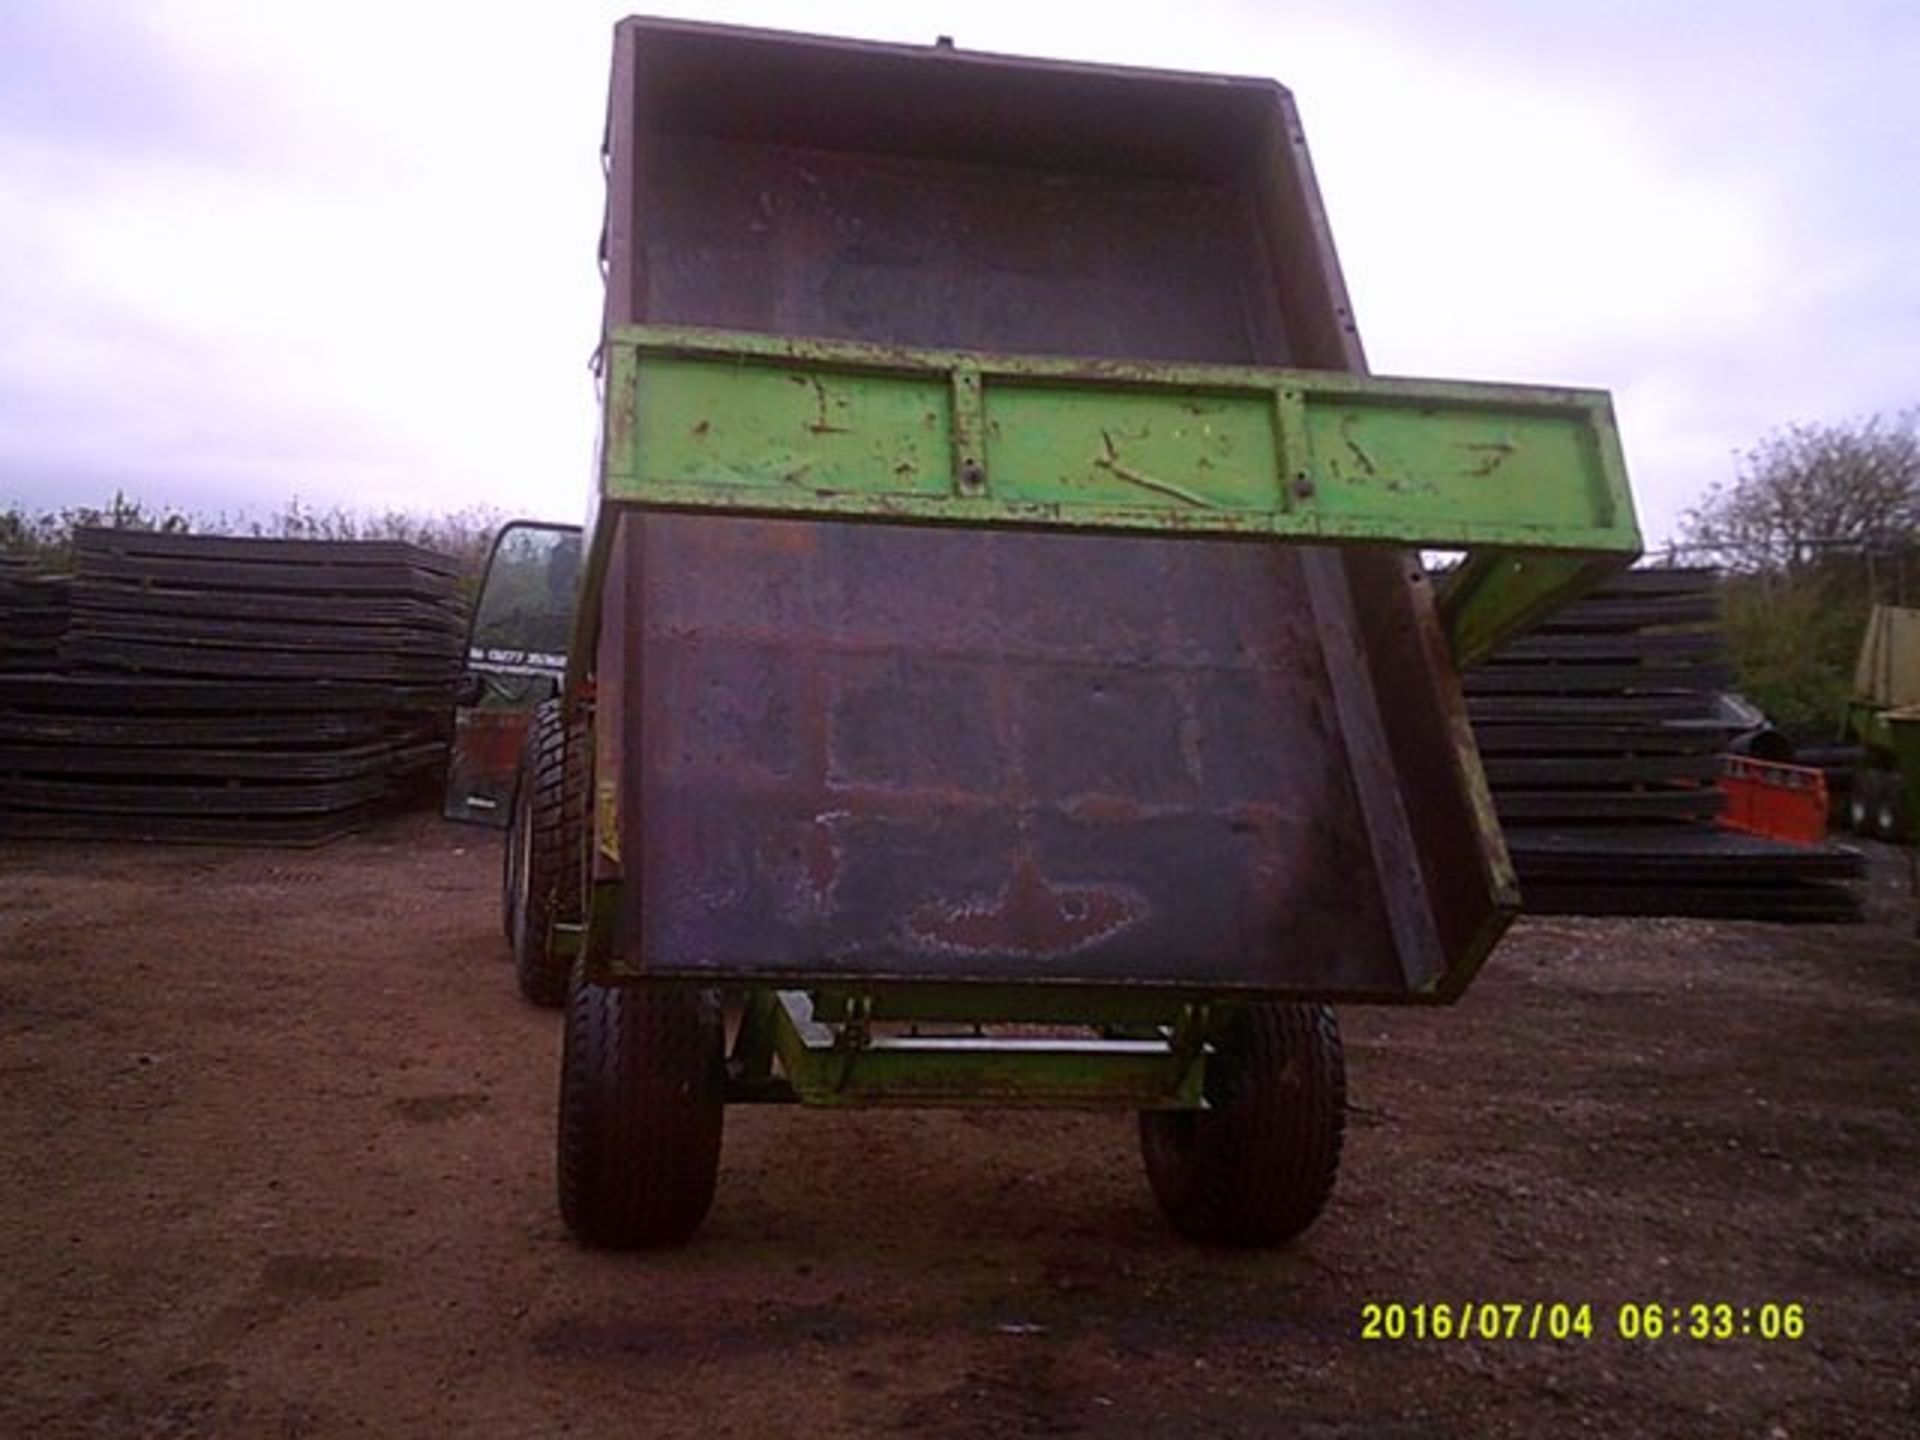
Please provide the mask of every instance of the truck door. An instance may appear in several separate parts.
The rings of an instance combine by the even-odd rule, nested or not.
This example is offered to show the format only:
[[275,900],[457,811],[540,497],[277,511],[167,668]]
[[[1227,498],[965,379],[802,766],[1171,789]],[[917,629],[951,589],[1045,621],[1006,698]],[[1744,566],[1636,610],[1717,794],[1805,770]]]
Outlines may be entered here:
[[532,709],[557,693],[563,681],[581,562],[581,531],[578,527],[516,520],[503,527],[495,541],[472,614],[464,672],[457,696],[443,812],[450,819],[502,826],[507,823],[520,756]]

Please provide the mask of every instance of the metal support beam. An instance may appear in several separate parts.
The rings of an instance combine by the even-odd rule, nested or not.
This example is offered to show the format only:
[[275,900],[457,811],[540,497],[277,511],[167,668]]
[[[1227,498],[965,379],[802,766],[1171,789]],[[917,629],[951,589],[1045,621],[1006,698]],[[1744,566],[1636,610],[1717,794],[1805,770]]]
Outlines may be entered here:
[[796,1099],[816,1106],[1018,1105],[1101,1108],[1198,1108],[1201,1104],[1206,1050],[1186,1023],[1152,1039],[977,1036],[872,1035],[860,1024],[822,1022],[807,992],[781,991],[770,1014],[779,1066]]

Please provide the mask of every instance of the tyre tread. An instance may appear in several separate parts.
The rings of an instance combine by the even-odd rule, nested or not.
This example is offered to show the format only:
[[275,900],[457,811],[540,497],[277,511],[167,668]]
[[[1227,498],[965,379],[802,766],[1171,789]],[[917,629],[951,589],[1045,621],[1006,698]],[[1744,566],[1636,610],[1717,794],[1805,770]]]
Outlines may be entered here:
[[626,1249],[681,1244],[693,1236],[710,1208],[716,1185],[724,1105],[723,1025],[716,996],[696,991],[595,985],[576,975],[568,1001],[562,1072],[557,1156],[560,1209],[570,1231],[597,1248]]
[[558,699],[545,701],[534,711],[517,795],[525,798],[531,830],[525,908],[514,943],[516,976],[522,995],[533,1004],[554,1009],[566,1000],[570,962],[550,941],[555,924],[577,924],[581,918],[584,883],[583,859],[586,816],[588,734],[584,721],[569,725],[563,720]]
[[1283,1243],[1307,1229],[1322,1211],[1333,1189],[1343,1145],[1346,1107],[1344,1056],[1334,1013],[1323,1005],[1270,1003],[1246,1006],[1216,1039],[1207,1086],[1210,1109],[1195,1113],[1143,1112],[1140,1119],[1142,1149],[1156,1200],[1175,1228],[1193,1240],[1251,1247]]

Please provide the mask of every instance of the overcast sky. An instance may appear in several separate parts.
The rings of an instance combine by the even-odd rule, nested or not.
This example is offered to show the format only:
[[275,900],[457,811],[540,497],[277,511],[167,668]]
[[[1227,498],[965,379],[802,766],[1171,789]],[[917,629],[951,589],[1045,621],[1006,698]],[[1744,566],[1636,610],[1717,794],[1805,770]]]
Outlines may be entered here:
[[[435,511],[478,503],[551,518],[577,518],[585,500],[594,418],[587,362],[598,331],[599,139],[613,5],[0,0],[0,505],[100,504],[118,488],[155,506],[271,512],[284,502]],[[1076,6],[763,0],[650,7],[650,12],[923,44],[948,33],[964,48],[1276,77],[1299,98],[1363,335],[1377,373],[1598,385],[1614,391],[1648,538],[1664,539],[1709,483],[1731,476],[1735,451],[1788,421],[1846,419],[1920,404],[1920,4],[1902,0],[1346,0]]]

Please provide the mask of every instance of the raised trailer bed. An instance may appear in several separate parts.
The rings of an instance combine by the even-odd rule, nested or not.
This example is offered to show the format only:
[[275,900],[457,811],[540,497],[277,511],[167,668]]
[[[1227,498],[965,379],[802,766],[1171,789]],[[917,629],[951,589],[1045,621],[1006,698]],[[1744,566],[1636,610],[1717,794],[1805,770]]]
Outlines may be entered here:
[[[1178,1230],[1214,1242],[1273,1243],[1309,1225],[1334,1184],[1345,1086],[1333,1001],[1446,1002],[1466,987],[1520,903],[1468,722],[1457,670],[1636,556],[1639,543],[1607,396],[1593,391],[1368,378],[1291,98],[1273,83],[1078,66],[635,20],[617,27],[609,123],[602,457],[565,689],[535,720],[508,832],[505,917],[526,993],[568,1007],[558,1148],[562,1213],[590,1244],[647,1246],[686,1239],[708,1208],[727,1103],[1087,1105],[1138,1109],[1149,1182]],[[1422,570],[1421,547],[1468,552],[1441,594]]]

